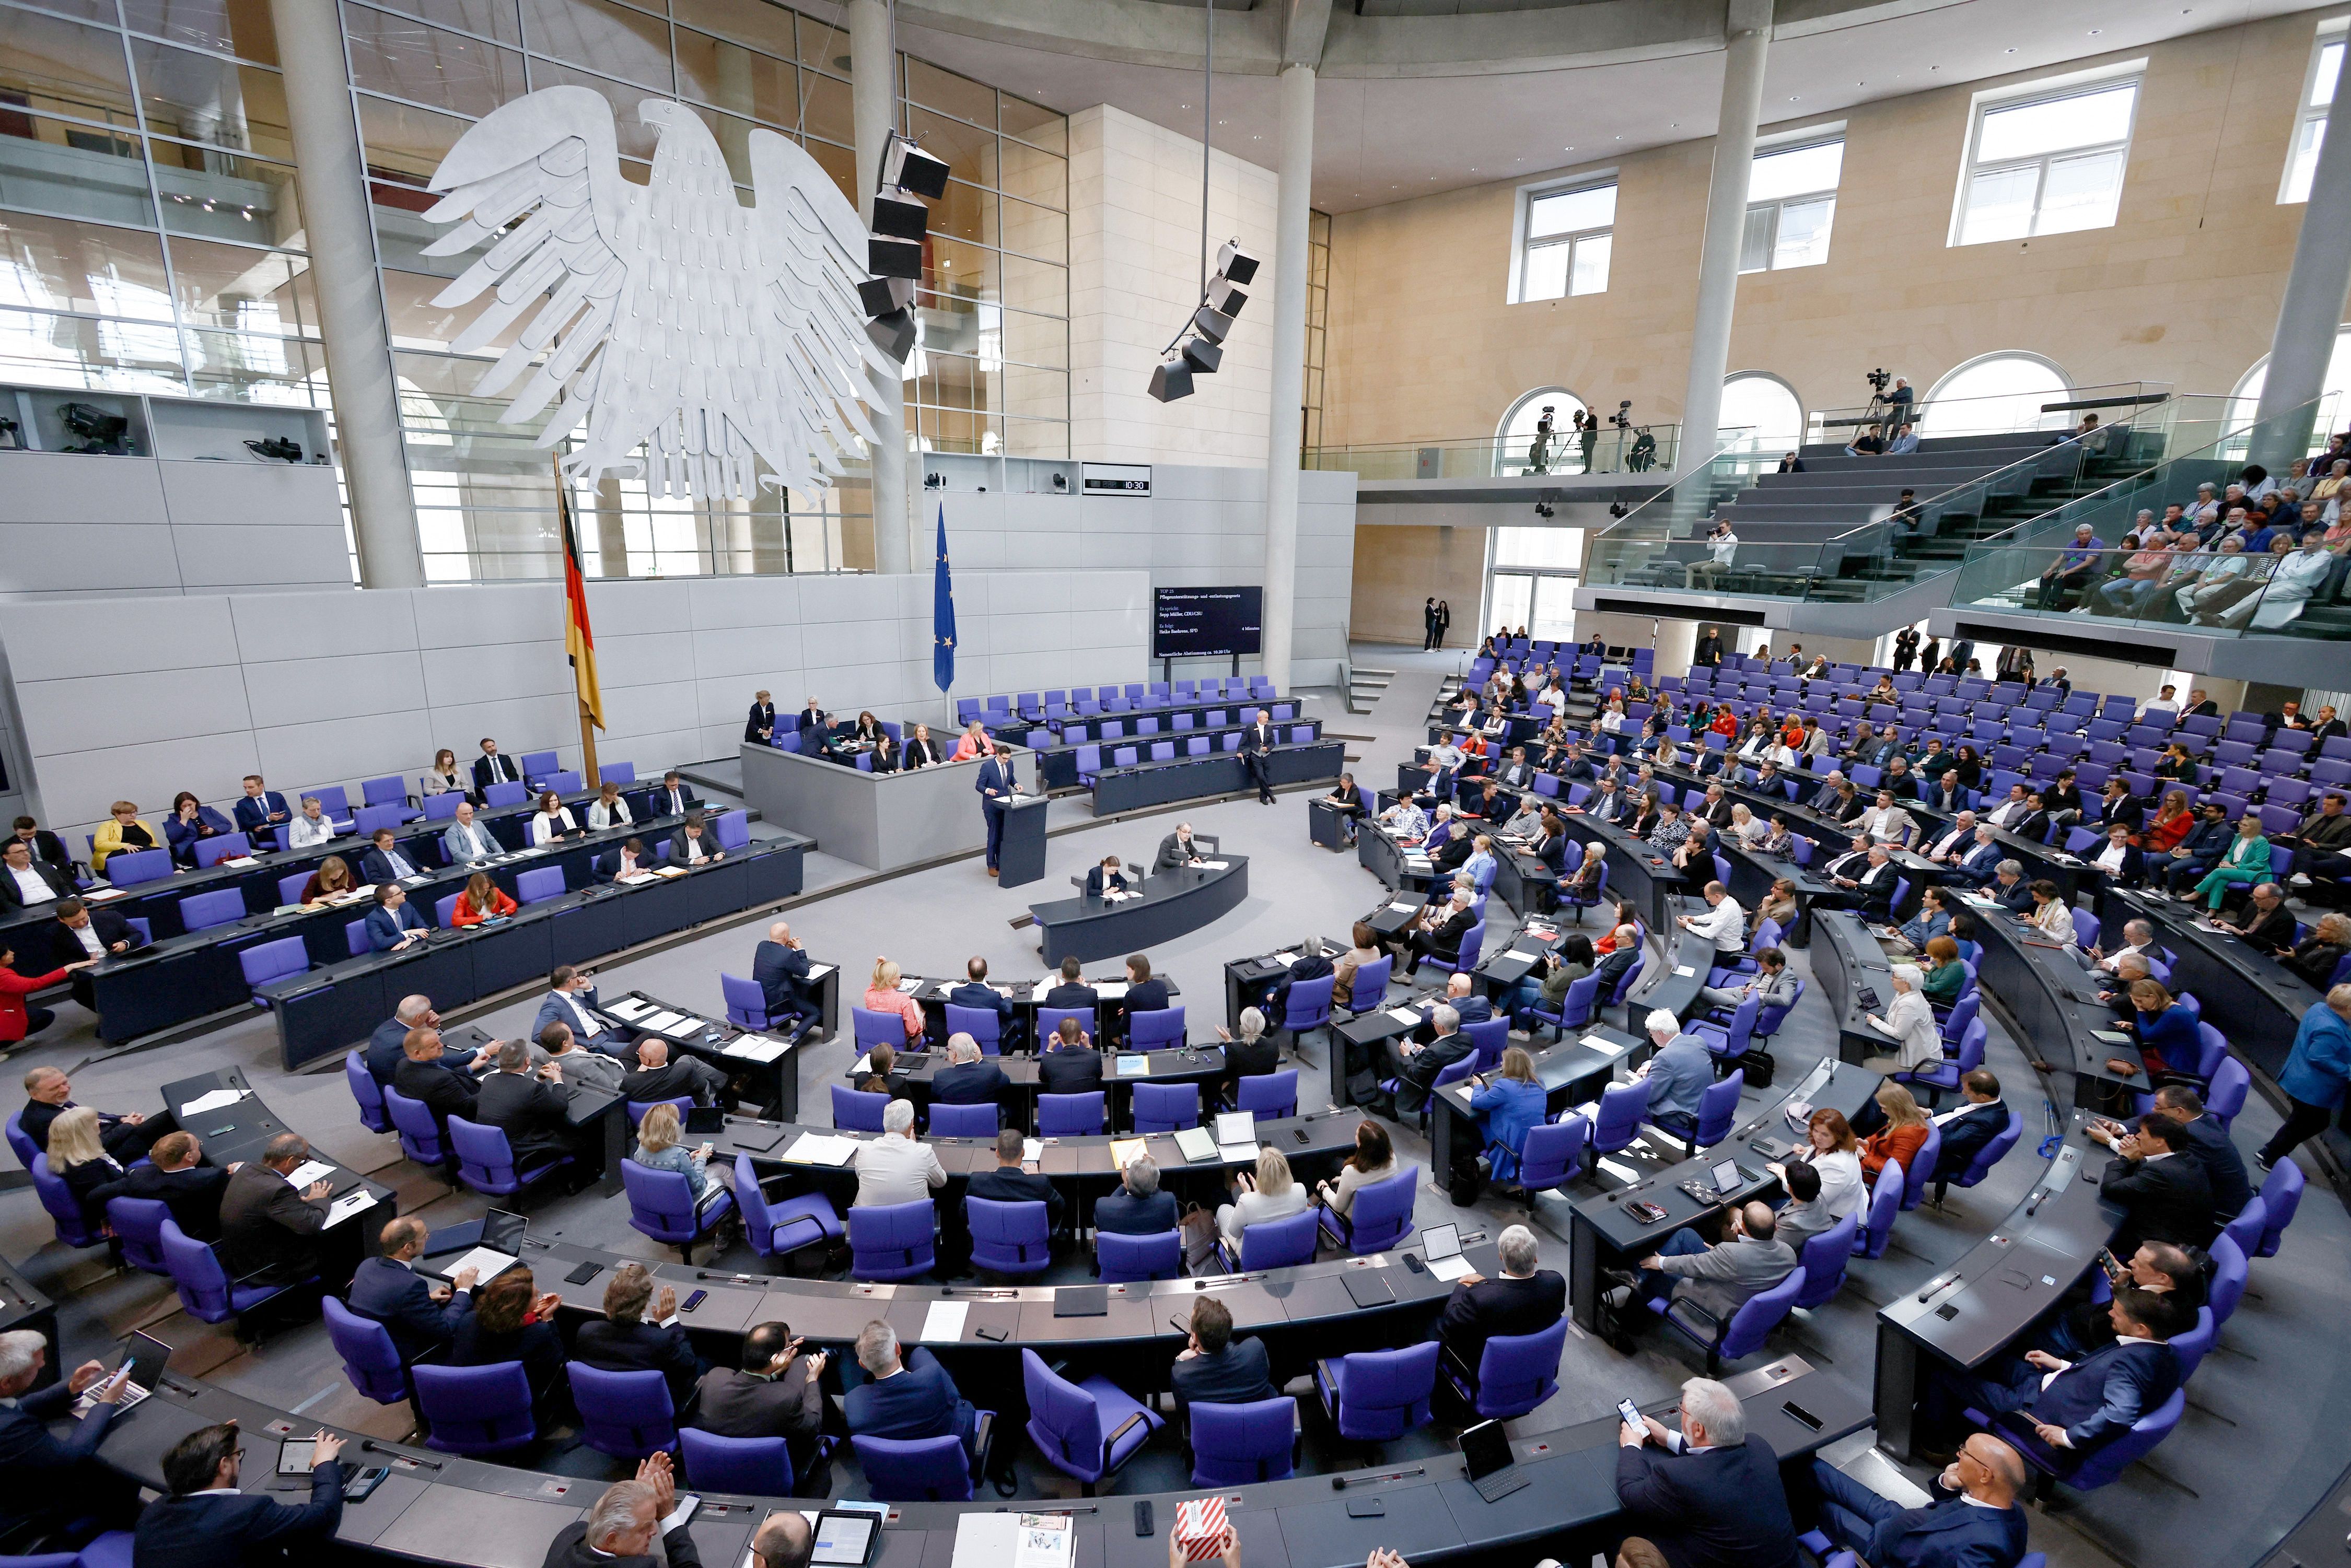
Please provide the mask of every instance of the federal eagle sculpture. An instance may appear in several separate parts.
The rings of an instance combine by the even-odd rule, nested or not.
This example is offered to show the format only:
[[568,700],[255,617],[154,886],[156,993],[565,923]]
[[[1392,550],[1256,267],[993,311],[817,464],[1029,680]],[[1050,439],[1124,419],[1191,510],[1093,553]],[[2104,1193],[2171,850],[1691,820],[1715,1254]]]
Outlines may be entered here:
[[425,217],[457,225],[425,249],[428,256],[457,256],[488,241],[486,251],[434,302],[451,308],[493,296],[451,345],[460,354],[486,347],[528,316],[528,323],[473,390],[494,397],[529,371],[499,421],[524,423],[556,404],[537,442],[550,448],[584,423],[564,471],[585,480],[616,471],[643,477],[651,493],[714,500],[753,497],[758,459],[771,486],[823,489],[875,434],[864,411],[901,372],[869,340],[856,288],[866,274],[867,230],[835,183],[801,147],[771,131],[753,129],[747,141],[757,205],[744,208],[716,141],[695,111],[668,99],[646,99],[637,112],[660,136],[645,186],[622,178],[611,106],[587,88],[559,85],[506,104],[465,131],[438,167],[430,188],[446,193]]

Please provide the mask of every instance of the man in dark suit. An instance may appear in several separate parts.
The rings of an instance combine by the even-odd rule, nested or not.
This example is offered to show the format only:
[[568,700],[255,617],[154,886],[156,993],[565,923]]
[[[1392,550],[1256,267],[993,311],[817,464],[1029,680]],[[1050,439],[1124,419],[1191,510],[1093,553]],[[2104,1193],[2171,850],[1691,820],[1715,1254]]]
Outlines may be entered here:
[[1876,1493],[1824,1460],[1814,1460],[1813,1477],[1822,1500],[1821,1524],[1832,1540],[1850,1548],[1876,1568],[2015,1568],[2027,1547],[2027,1523],[2017,1500],[2028,1479],[2023,1462],[2011,1447],[1989,1434],[1977,1434],[1963,1445],[1953,1464],[1934,1480],[1930,1505],[1908,1510]]
[[691,1531],[684,1521],[663,1532],[662,1522],[674,1511],[675,1500],[674,1472],[668,1453],[659,1451],[640,1463],[635,1478],[604,1489],[585,1519],[568,1525],[555,1536],[543,1561],[543,1568],[658,1568],[662,1560],[652,1554],[657,1538],[669,1568],[703,1568]]
[[804,1029],[810,1042],[821,1041],[827,1035],[820,1026],[821,1009],[810,982],[810,962],[803,944],[793,936],[789,923],[778,921],[769,926],[767,938],[755,950],[752,979],[760,986],[772,1027]]
[[1157,871],[1170,871],[1205,858],[1202,847],[1195,841],[1191,823],[1179,821],[1175,831],[1163,839],[1159,846],[1155,863]]
[[1276,801],[1270,779],[1270,752],[1275,742],[1275,733],[1271,726],[1270,710],[1260,708],[1257,713],[1255,722],[1243,731],[1239,752],[1249,779],[1258,789],[1259,803],[1272,804]]
[[1975,841],[1958,863],[1960,874],[1970,883],[1980,888],[1992,882],[2005,852],[1997,841],[1991,827],[1980,825],[1975,831]]
[[[376,1028],[363,1051],[363,1062],[379,1085],[393,1083],[404,1056],[403,1046],[407,1034],[417,1028],[437,1030],[442,1019],[425,995],[413,994],[401,999],[393,1017]],[[475,1068],[478,1055],[473,1048],[444,1049],[437,1062],[446,1070]]]
[[1449,1004],[1440,1004],[1431,1016],[1435,1037],[1425,1044],[1405,1038],[1384,1042],[1386,1071],[1382,1076],[1397,1081],[1393,1107],[1378,1107],[1393,1119],[1419,1113],[1434,1090],[1435,1081],[1444,1069],[1474,1054],[1474,1044],[1459,1030],[1459,1015]]
[[68,873],[35,858],[33,844],[21,838],[10,838],[0,849],[0,914],[9,914],[51,901],[74,896],[77,887]]
[[1009,998],[1001,995],[987,983],[988,967],[985,958],[974,956],[967,963],[967,980],[952,988],[945,998],[951,1005],[963,1009],[993,1012],[998,1019],[998,1050],[1008,1052],[1021,1046],[1023,1038],[1017,1012]]
[[421,875],[423,870],[414,858],[398,848],[395,835],[390,828],[376,830],[371,836],[371,848],[362,859],[361,874],[365,881],[376,883],[402,881]]
[[332,1193],[332,1181],[321,1178],[298,1193],[287,1177],[309,1158],[309,1145],[299,1134],[287,1133],[270,1139],[260,1160],[246,1163],[231,1176],[222,1202],[220,1250],[226,1272],[240,1283],[256,1286],[287,1285],[308,1279],[319,1271],[315,1239],[323,1228],[327,1212],[321,1202]]
[[1628,1529],[1656,1544],[1673,1568],[1799,1568],[1798,1543],[1774,1452],[1763,1437],[1747,1433],[1743,1409],[1736,1394],[1712,1379],[1692,1379],[1684,1385],[1678,1432],[1649,1417],[1639,1427],[1620,1424],[1616,1493]]
[[784,1437],[792,1454],[796,1476],[807,1476],[822,1432],[827,1408],[820,1380],[830,1356],[821,1352],[805,1354],[785,1322],[770,1322],[757,1324],[743,1337],[739,1368],[716,1367],[705,1374],[697,1385],[695,1426],[719,1436],[737,1438]]
[[727,1085],[725,1073],[709,1062],[688,1055],[671,1061],[666,1040],[648,1035],[638,1041],[636,1048],[638,1068],[622,1075],[621,1090],[626,1099],[643,1103],[690,1097],[696,1106],[710,1107]]
[[472,1294],[479,1271],[471,1266],[457,1270],[447,1286],[438,1286],[415,1271],[414,1263],[424,1255],[430,1234],[423,1220],[403,1216],[386,1223],[380,1235],[381,1252],[359,1263],[345,1301],[352,1312],[383,1324],[405,1365],[454,1335],[472,1309]]
[[394,1072],[392,1087],[402,1095],[425,1104],[445,1134],[447,1119],[454,1114],[475,1121],[479,1086],[468,1074],[447,1071],[443,1063],[445,1051],[438,1030],[428,1026],[413,1030],[403,1038],[402,1061]]
[[[148,943],[115,909],[88,906],[78,897],[67,897],[54,904],[55,922],[50,928],[51,966],[60,967],[94,958],[99,961],[143,947]],[[87,967],[73,970],[68,981],[75,1001],[95,1012],[94,989]]]
[[1540,1269],[1538,1246],[1531,1229],[1515,1224],[1504,1228],[1496,1244],[1503,1273],[1492,1281],[1472,1273],[1458,1281],[1440,1318],[1438,1335],[1445,1353],[1474,1385],[1487,1340],[1496,1335],[1515,1336],[1541,1332],[1555,1323],[1565,1310],[1566,1285],[1559,1272]]
[[1475,896],[1468,888],[1457,886],[1448,904],[1431,906],[1418,920],[1418,927],[1400,934],[1403,949],[1409,953],[1405,972],[1407,977],[1416,974],[1420,962],[1428,956],[1442,956],[1449,964],[1458,961],[1462,941],[1471,927],[1480,924],[1471,906]]
[[1006,747],[999,745],[980,763],[974,789],[982,798],[986,831],[986,860],[987,875],[999,875],[999,863],[1006,818],[1012,799],[1020,792],[1018,776]]
[[1946,1422],[1955,1395],[1968,1406],[1991,1412],[1999,1435],[2062,1478],[2072,1473],[2087,1455],[2119,1437],[2162,1405],[2181,1384],[2180,1360],[2167,1339],[2193,1325],[2194,1318],[2168,1298],[2127,1283],[2115,1294],[2108,1312],[2116,1340],[2079,1361],[2069,1362],[2035,1348],[2005,1380],[1980,1379],[1954,1387],[1939,1379],[1929,1388],[1928,1420]]
[[1099,1009],[1100,998],[1096,990],[1082,981],[1082,967],[1076,956],[1063,958],[1059,967],[1059,983],[1049,989],[1041,999],[1042,1005],[1050,1009]]
[[503,1042],[496,1054],[497,1066],[481,1082],[472,1120],[504,1130],[510,1152],[518,1166],[549,1156],[571,1155],[580,1144],[580,1134],[572,1127],[568,1115],[569,1091],[556,1087],[553,1081],[559,1076],[552,1062],[537,1075],[530,1069],[528,1045],[518,1040]]
[[1050,1230],[1059,1232],[1065,1207],[1062,1196],[1051,1181],[1023,1163],[1025,1137],[1019,1128],[1004,1128],[997,1137],[997,1167],[970,1176],[967,1185],[967,1197],[993,1202],[1042,1202],[1046,1206]]
[[1092,1037],[1079,1029],[1076,1019],[1063,1018],[1053,1035],[1049,1038],[1038,1061],[1040,1092],[1059,1094],[1092,1092],[1102,1088],[1102,1063],[1101,1052],[1092,1046]]
[[1269,1352],[1260,1338],[1234,1339],[1231,1310],[1212,1295],[1196,1299],[1190,1320],[1190,1339],[1186,1350],[1179,1354],[1169,1375],[1179,1415],[1194,1403],[1244,1404],[1274,1398],[1277,1393],[1270,1380]]
[[2174,1123],[2179,1134],[2173,1143],[2174,1151],[2195,1161],[2203,1171],[2211,1192],[2217,1215],[2222,1221],[2234,1218],[2252,1198],[2249,1174],[2228,1130],[2207,1113],[2199,1094],[2187,1084],[2172,1084],[2157,1091],[2154,1110]]
[[2001,1087],[1995,1074],[1987,1069],[1978,1068],[1962,1076],[1959,1086],[1963,1106],[1936,1118],[1941,1129],[1940,1153],[1932,1179],[1946,1183],[1965,1173],[1970,1164],[2006,1127],[2009,1109],[2001,1100]]
[[1644,957],[1637,927],[1628,924],[1615,928],[1614,949],[1602,959],[1595,971],[1599,980],[1594,991],[1595,1001],[1604,1002],[1611,998],[1627,972],[1642,963]]
[[885,1322],[869,1322],[856,1340],[856,1356],[867,1380],[848,1390],[843,1409],[850,1433],[904,1441],[950,1435],[957,1437],[969,1452],[977,1438],[976,1411],[961,1396],[951,1377],[929,1352],[919,1347],[903,1357],[896,1333]]
[[[28,1101],[20,1113],[20,1128],[42,1153],[47,1150],[50,1127],[57,1116],[75,1106],[68,1076],[57,1067],[44,1065],[29,1069],[21,1080]],[[147,1155],[156,1142],[177,1127],[169,1111],[151,1116],[138,1113],[99,1113],[101,1143],[107,1153],[126,1167]]]
[[598,1369],[615,1372],[658,1371],[664,1375],[674,1407],[682,1411],[705,1366],[691,1346],[684,1326],[675,1321],[676,1291],[665,1284],[656,1292],[653,1277],[642,1263],[627,1262],[615,1270],[603,1295],[603,1318],[580,1324],[574,1344],[574,1358]]
[[61,839],[51,831],[40,828],[31,816],[19,816],[14,820],[12,838],[27,844],[36,862],[71,875],[73,862]]
[[986,1059],[976,1040],[969,1034],[958,1033],[950,1037],[947,1052],[949,1063],[933,1077],[930,1092],[932,1103],[957,1105],[1000,1104],[1010,1087],[1008,1077],[995,1061]]
[[344,1471],[338,1459],[343,1440],[321,1429],[314,1435],[309,1502],[300,1508],[279,1503],[262,1494],[240,1494],[243,1435],[233,1422],[203,1427],[181,1438],[164,1454],[161,1466],[169,1494],[146,1507],[139,1519],[132,1560],[136,1568],[236,1568],[293,1547],[308,1541],[315,1552],[333,1538],[343,1509]]
[[1174,1195],[1160,1190],[1158,1166],[1145,1156],[1131,1161],[1123,1169],[1121,1187],[1097,1200],[1092,1219],[1097,1232],[1136,1236],[1163,1234],[1179,1228],[1178,1206]]
[[234,815],[237,829],[251,837],[257,847],[266,847],[271,841],[266,835],[272,832],[282,833],[290,821],[290,811],[282,793],[267,789],[260,775],[247,775],[243,779],[243,796],[234,806]]
[[408,902],[403,889],[397,882],[381,882],[376,885],[374,894],[375,906],[365,918],[366,934],[372,950],[379,953],[401,951],[425,943],[430,926]]
[[471,769],[476,796],[483,794],[490,785],[502,782],[522,782],[522,776],[514,759],[501,753],[495,739],[485,737],[480,742],[481,755],[473,761]]
[[772,740],[776,721],[776,713],[769,692],[763,690],[756,692],[754,701],[750,706],[743,738],[747,743],[764,744]]
[[542,999],[530,1029],[534,1039],[550,1023],[560,1022],[572,1030],[575,1038],[583,1047],[609,1055],[629,1057],[635,1031],[596,1012],[601,1001],[590,974],[567,963],[550,970],[550,992]]
[[1454,1009],[1462,1026],[1490,1021],[1495,1015],[1491,1001],[1484,995],[1476,991],[1471,975],[1457,971],[1447,977],[1444,996],[1444,1001]]
[[648,793],[647,801],[650,815],[656,817],[684,817],[698,802],[698,798],[675,768],[665,770],[661,785]]
[[1280,1028],[1286,1018],[1290,995],[1297,985],[1331,977],[1335,973],[1332,959],[1322,952],[1322,945],[1319,937],[1310,937],[1301,943],[1296,959],[1267,992],[1263,1011],[1274,1028]]
[[2201,1248],[2209,1245],[2218,1228],[2214,1195],[2199,1162],[2177,1151],[2175,1142],[2186,1142],[2178,1124],[2167,1115],[2152,1113],[2137,1118],[2131,1131],[2113,1143],[2117,1157],[2109,1162],[2099,1181],[2101,1197],[2126,1211],[2110,1246],[2118,1257],[2129,1257],[2141,1240],[2153,1239]]
[[713,831],[706,827],[699,810],[687,811],[683,822],[671,835],[669,862],[674,867],[685,868],[724,859],[725,852]]
[[[47,1521],[63,1522],[91,1512],[91,1489],[106,1484],[92,1457],[105,1436],[127,1384],[128,1364],[112,1377],[93,1359],[46,1388],[33,1391],[46,1363],[46,1340],[37,1330],[17,1330],[0,1334],[0,1535],[13,1535],[24,1527]],[[68,1416],[79,1394],[96,1387],[96,1404],[66,1437],[53,1437],[48,1425]],[[136,1506],[135,1491],[110,1499],[128,1510]]]
[[1165,980],[1154,977],[1149,958],[1144,955],[1138,953],[1129,956],[1125,962],[1127,989],[1124,998],[1126,1012],[1130,1015],[1139,1012],[1165,1010],[1172,1003]]
[[132,1166],[120,1179],[99,1186],[89,1196],[89,1204],[100,1208],[116,1197],[163,1201],[180,1229],[191,1239],[209,1242],[219,1239],[221,1205],[232,1172],[226,1167],[201,1166],[202,1148],[195,1135],[183,1131],[167,1134],[154,1142],[147,1164]]

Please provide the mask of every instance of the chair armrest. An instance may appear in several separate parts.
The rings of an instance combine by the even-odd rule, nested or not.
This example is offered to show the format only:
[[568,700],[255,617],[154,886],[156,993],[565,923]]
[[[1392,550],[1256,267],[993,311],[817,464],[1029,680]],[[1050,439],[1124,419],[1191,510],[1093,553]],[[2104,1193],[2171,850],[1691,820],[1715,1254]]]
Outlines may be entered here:
[[1138,1410],[1114,1430],[1105,1436],[1103,1442],[1105,1458],[1110,1449],[1129,1431],[1138,1425],[1146,1423],[1146,1417],[1144,1412]]

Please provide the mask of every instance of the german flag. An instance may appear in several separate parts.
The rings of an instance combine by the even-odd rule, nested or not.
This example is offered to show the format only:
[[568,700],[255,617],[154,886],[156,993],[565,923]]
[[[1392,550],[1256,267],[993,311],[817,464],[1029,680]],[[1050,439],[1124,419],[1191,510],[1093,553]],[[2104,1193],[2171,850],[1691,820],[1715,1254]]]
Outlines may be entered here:
[[572,667],[580,707],[598,729],[604,727],[594,645],[585,592],[585,581],[569,488],[559,469],[557,493],[562,543],[566,607],[565,639],[568,657]]

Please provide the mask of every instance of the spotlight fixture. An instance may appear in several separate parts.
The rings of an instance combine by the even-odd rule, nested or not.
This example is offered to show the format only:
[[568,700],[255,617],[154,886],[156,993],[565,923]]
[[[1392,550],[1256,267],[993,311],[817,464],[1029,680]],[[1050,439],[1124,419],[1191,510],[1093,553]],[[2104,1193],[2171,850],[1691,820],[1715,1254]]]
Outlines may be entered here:
[[1249,297],[1243,287],[1252,281],[1259,265],[1259,259],[1233,238],[1218,248],[1217,271],[1206,283],[1197,304],[1183,328],[1163,351],[1165,362],[1155,368],[1149,388],[1152,396],[1161,402],[1172,402],[1192,393],[1195,375],[1214,374],[1220,367],[1223,346]]
[[914,140],[893,131],[885,146],[878,171],[868,263],[872,277],[859,286],[861,302],[869,319],[867,329],[870,340],[893,361],[904,365],[918,341],[914,309],[917,285],[922,276],[924,240],[928,228],[929,201],[944,196],[948,171],[946,162],[925,152]]
[[247,439],[242,444],[257,457],[291,464],[300,464],[304,456],[304,448],[297,442],[287,437],[272,437],[260,439]]

